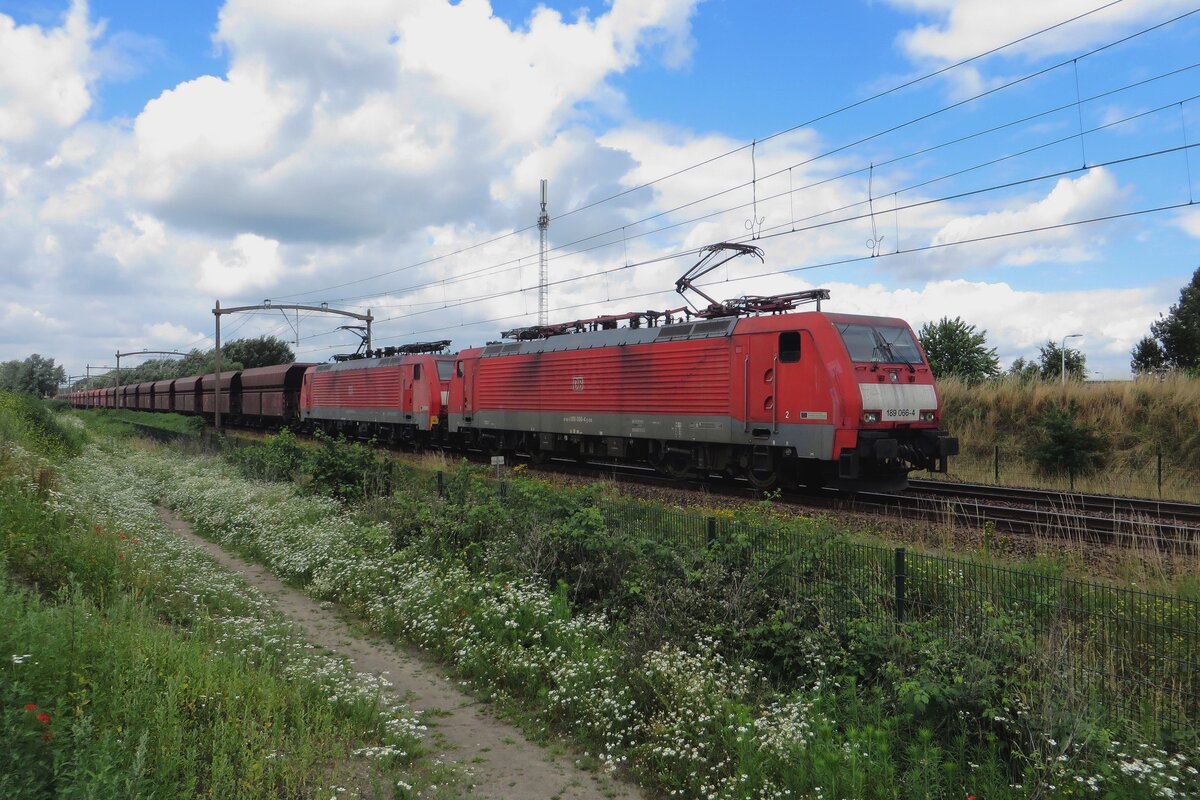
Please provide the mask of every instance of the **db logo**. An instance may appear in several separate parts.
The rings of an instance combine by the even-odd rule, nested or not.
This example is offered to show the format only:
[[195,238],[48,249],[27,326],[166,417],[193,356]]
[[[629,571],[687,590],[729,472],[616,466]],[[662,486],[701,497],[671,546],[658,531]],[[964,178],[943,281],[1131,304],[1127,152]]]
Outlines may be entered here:
[[577,392],[582,392],[584,389],[584,376],[573,376],[572,381],[572,391]]

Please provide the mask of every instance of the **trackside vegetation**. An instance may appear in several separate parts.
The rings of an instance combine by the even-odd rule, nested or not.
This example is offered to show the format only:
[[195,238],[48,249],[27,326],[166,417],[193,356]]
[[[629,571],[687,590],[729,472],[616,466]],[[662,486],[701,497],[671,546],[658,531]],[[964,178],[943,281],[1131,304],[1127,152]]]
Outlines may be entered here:
[[[724,515],[714,540],[700,529],[691,543],[658,535],[651,519],[676,513],[670,508],[614,502],[605,486],[567,489],[532,479],[511,479],[502,493],[483,468],[462,465],[450,472],[439,494],[431,474],[356,445],[327,441],[311,447],[285,433],[223,459],[150,447],[90,451],[77,459],[83,473],[102,473],[148,502],[165,502],[209,538],[258,561],[316,597],[340,603],[381,634],[421,645],[538,733],[569,736],[595,768],[627,773],[665,796],[719,798],[1108,798],[1185,797],[1198,792],[1195,730],[1137,703],[1113,705],[1067,678],[1074,638],[1036,633],[1012,608],[992,607],[966,627],[872,612],[883,596],[859,596],[849,572],[870,568],[864,561],[832,562],[848,535],[821,519],[801,522],[786,551],[777,547],[784,526],[765,506]],[[788,580],[820,564],[828,580],[810,593]],[[1194,636],[1180,639],[1173,657],[1194,658]]]
[[[1162,378],[1141,377],[1133,381],[1097,383],[1029,381],[1011,377],[974,384],[954,378],[939,380],[938,392],[943,405],[943,426],[958,436],[962,453],[949,464],[954,479],[991,482],[997,470],[1002,483],[1067,489],[1067,472],[1074,468],[1075,489],[1200,502],[1200,378],[1177,373]],[[999,452],[999,469],[993,462]]]
[[[1027,596],[1015,604],[988,592],[980,576],[996,572],[989,564],[909,554],[908,615],[892,604],[891,549],[863,547],[831,521],[779,519],[768,503],[705,515],[620,497],[607,485],[566,488],[512,471],[502,489],[485,468],[463,464],[447,467],[440,489],[433,472],[360,445],[326,439],[309,445],[285,432],[257,444],[206,453],[189,440],[178,447],[129,437],[125,418],[50,412],[37,404],[6,407],[0,394],[0,611],[21,622],[0,630],[0,796],[322,796],[354,783],[376,797],[438,796],[420,785],[420,723],[338,664],[303,647],[259,596],[202,560],[162,528],[154,506],[166,504],[204,536],[259,563],[318,598],[338,603],[380,634],[423,647],[537,735],[568,738],[586,766],[628,775],[662,796],[713,799],[815,798],[1179,798],[1200,795],[1195,717],[1196,605],[1184,599],[1115,592],[1118,626],[1099,629],[1075,608],[1082,596],[1054,563],[1004,573]],[[1169,671],[1157,697],[1083,681],[1097,643],[1107,642],[1115,660],[1163,653],[1152,665]],[[949,617],[916,613],[923,603],[951,609]]]
[[[125,443],[87,435],[78,415],[54,413],[30,398],[0,392],[0,620],[0,798],[217,797],[223,798],[410,797],[444,776],[422,760],[424,725],[407,710],[381,694],[381,682],[356,674],[344,661],[306,645],[263,596],[167,531],[148,495],[129,484],[135,475],[117,465],[134,456]],[[421,794],[430,797],[464,796],[456,790]]]

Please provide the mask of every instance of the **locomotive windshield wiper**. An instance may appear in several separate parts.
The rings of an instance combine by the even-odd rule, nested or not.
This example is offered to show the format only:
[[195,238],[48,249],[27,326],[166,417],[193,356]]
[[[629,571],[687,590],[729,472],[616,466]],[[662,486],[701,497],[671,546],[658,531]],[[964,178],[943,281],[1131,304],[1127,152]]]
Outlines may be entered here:
[[[872,328],[872,332],[876,345],[875,352],[881,351],[887,356],[890,363],[902,363],[906,365],[911,373],[915,373],[915,368],[913,364],[905,358],[897,354],[891,343],[886,338],[877,328]],[[876,364],[873,370],[878,368],[878,364]]]
[[[872,327],[871,330],[875,345],[873,352],[873,356],[880,353],[886,356],[889,361],[893,362],[897,360],[891,346],[877,328]],[[878,369],[878,364],[879,358],[875,358],[876,363],[874,369]]]

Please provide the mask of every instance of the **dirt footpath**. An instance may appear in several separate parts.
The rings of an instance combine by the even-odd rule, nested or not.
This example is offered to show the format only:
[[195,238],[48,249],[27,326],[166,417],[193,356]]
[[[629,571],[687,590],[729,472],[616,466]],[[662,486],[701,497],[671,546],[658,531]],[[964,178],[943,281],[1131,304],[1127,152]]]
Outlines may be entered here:
[[644,798],[639,788],[576,768],[568,756],[554,757],[544,749],[529,742],[518,729],[481,711],[477,700],[459,690],[436,666],[413,651],[374,643],[357,635],[332,609],[326,609],[306,595],[281,583],[265,567],[244,561],[194,533],[189,524],[162,508],[159,515],[171,530],[210,555],[223,566],[237,573],[271,599],[279,610],[293,621],[302,635],[312,643],[348,657],[359,672],[386,676],[393,685],[392,693],[418,712],[429,712],[424,721],[429,729],[429,746],[434,756],[457,764],[472,777],[477,796],[497,800],[601,800],[605,798]]

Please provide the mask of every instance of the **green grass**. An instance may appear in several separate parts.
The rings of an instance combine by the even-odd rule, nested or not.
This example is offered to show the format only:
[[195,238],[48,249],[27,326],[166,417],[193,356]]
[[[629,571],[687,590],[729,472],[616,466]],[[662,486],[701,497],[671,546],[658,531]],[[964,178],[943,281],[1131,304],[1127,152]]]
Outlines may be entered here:
[[[1104,797],[1113,800],[1200,793],[1193,756],[1198,748],[1192,726],[1158,728],[1132,692],[1125,707],[1077,677],[1084,651],[1130,656],[1163,649],[1147,636],[1179,637],[1167,656],[1195,660],[1195,627],[1166,631],[1190,606],[1117,590],[1093,603],[1120,622],[1113,631],[1086,625],[1086,600],[1054,563],[1029,571],[1001,571],[1008,586],[996,587],[993,565],[912,556],[909,596],[941,608],[895,625],[889,549],[858,546],[826,521],[782,521],[764,505],[721,517],[713,542],[703,514],[614,498],[603,486],[567,491],[536,480],[512,482],[504,500],[480,469],[463,467],[446,476],[447,498],[436,497],[430,474],[406,468],[389,475],[391,494],[380,484],[347,491],[328,484],[359,455],[326,446],[326,478],[315,481],[304,456],[285,440],[259,457],[237,459],[240,468],[301,477],[304,487],[246,480],[228,463],[201,458],[180,459],[155,446],[88,453],[74,461],[66,480],[82,505],[121,509],[165,499],[209,538],[260,561],[291,583],[357,612],[373,629],[431,650],[487,697],[543,725],[542,736],[569,735],[599,769],[629,770],[648,786],[686,796],[734,798],[793,797],[941,798]],[[1193,714],[1183,698],[1164,694],[1159,700]],[[347,504],[322,496],[323,491],[368,502]]]
[[84,455],[69,457],[75,429],[68,421],[61,432],[25,404],[0,404],[0,620],[0,798],[212,797],[239,798],[331,796],[339,786],[352,788],[348,796],[405,797],[428,790],[431,797],[463,792],[461,777],[422,757],[422,725],[402,706],[382,695],[379,680],[356,674],[344,660],[309,648],[263,596],[164,529],[152,504],[128,485],[129,474],[114,476],[107,463],[124,445],[88,446]]
[[128,409],[94,409],[80,415],[90,429],[99,433],[111,436],[137,436],[139,431],[133,426],[141,425],[176,433],[189,434],[198,434],[207,427],[202,417],[181,415],[172,413],[143,411]]
[[[895,625],[889,614],[890,574],[869,592],[854,577],[871,565],[849,557],[791,576],[752,554],[763,541],[727,526],[709,548],[702,516],[660,507],[657,520],[681,524],[690,544],[650,530],[652,503],[634,512],[611,501],[603,487],[564,491],[539,481],[515,481],[503,501],[481,469],[463,468],[446,477],[447,499],[437,499],[428,476],[407,472],[390,498],[376,497],[357,515],[327,498],[303,494],[289,484],[246,481],[228,464],[202,459],[180,460],[150,449],[119,459],[130,476],[111,479],[164,499],[219,543],[260,560],[283,578],[321,598],[338,601],[390,637],[415,643],[439,656],[486,697],[539,722],[542,736],[570,735],[599,769],[628,769],[647,785],[684,795],[730,798],[843,796],[872,798],[1071,797],[1096,784],[1108,798],[1144,798],[1161,788],[1200,789],[1186,759],[1196,746],[1190,730],[1162,733],[1144,725],[1140,710],[1107,709],[1060,676],[1074,650],[1068,637],[1039,635],[1010,608],[985,601],[979,612]],[[815,522],[795,534],[797,549],[826,554],[847,544],[827,523]],[[946,580],[914,563],[912,591],[917,599]],[[758,508],[739,520],[767,537],[782,535]],[[1033,605],[1048,614],[1075,601],[1042,593]],[[807,575],[827,582],[811,592],[796,585]]]
[[[996,480],[995,448],[1000,448],[999,480],[1001,484],[1067,489],[1109,494],[1156,497],[1200,503],[1200,378],[1176,375],[1163,379],[1143,378],[1133,381],[1094,383],[1039,381],[1024,382],[1010,378],[970,385],[954,379],[939,380],[939,396],[943,406],[943,427],[959,438],[963,454],[950,460],[953,479],[990,483]],[[1078,421],[1103,435],[1103,467],[1092,475],[1069,477],[1043,475],[1029,455],[1039,435],[1034,422],[1045,408],[1066,407],[1073,402],[1079,411]],[[1160,486],[1158,463],[1160,454],[1163,461]]]

